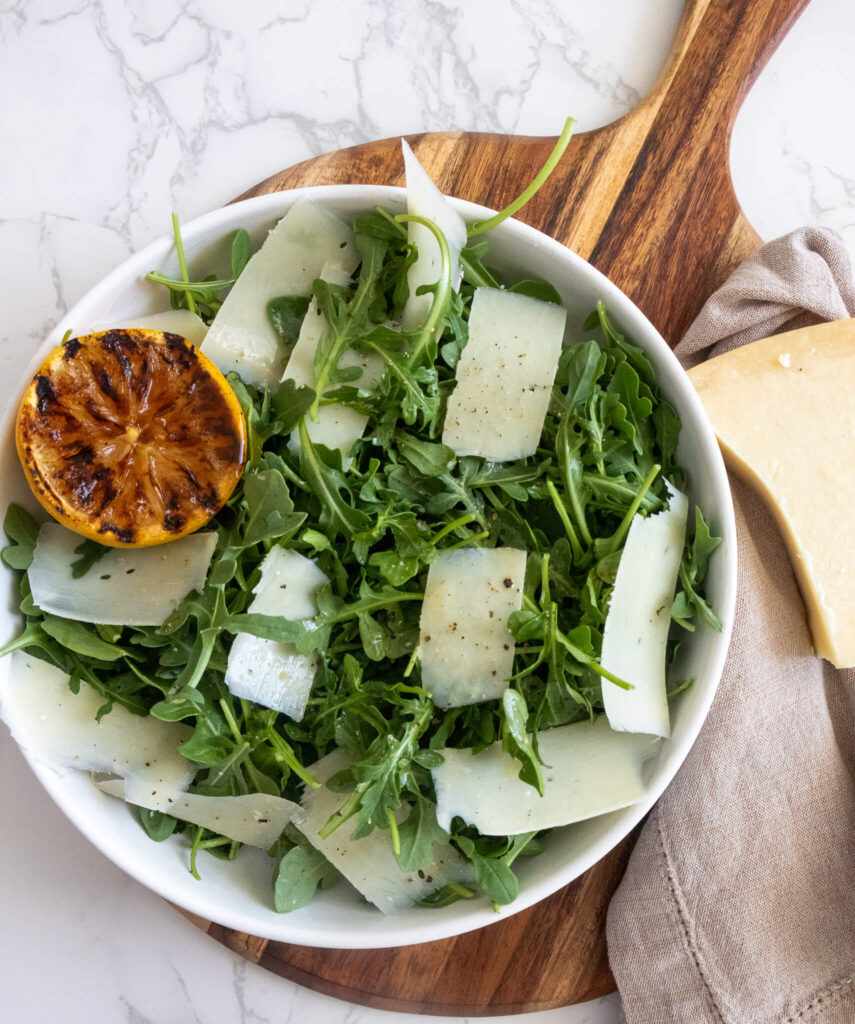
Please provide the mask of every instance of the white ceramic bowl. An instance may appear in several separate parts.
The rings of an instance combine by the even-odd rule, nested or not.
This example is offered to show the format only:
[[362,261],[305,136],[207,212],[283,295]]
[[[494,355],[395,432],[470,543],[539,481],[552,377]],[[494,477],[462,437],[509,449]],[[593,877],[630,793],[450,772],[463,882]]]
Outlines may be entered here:
[[[619,327],[644,348],[654,363],[662,389],[684,423],[678,456],[690,475],[691,493],[724,541],[711,562],[707,592],[725,627],[720,635],[700,627],[684,644],[678,673],[696,680],[673,704],[673,735],[646,766],[646,799],[631,807],[561,829],[549,836],[543,855],[518,862],[521,885],[519,899],[501,911],[504,917],[528,907],[569,883],[606,854],[643,818],[682,764],[705,719],[722,670],[730,636],[736,585],[735,523],[728,482],[712,429],[688,380],[660,334],[628,298],[595,269],[559,243],[520,222],[508,220],[490,234],[491,263],[514,274],[544,277],[557,287],[569,311],[567,337],[579,336],[582,321],[601,298]],[[148,840],[126,805],[97,791],[83,772],[59,774],[34,763],[32,768],[62,811],[114,863],[163,897],[198,915],[246,933],[308,946],[362,948],[404,945],[438,939],[490,924],[499,919],[485,899],[462,901],[440,910],[414,908],[399,916],[385,917],[344,884],[317,895],[308,907],[284,916],[272,911],[272,861],[259,851],[243,849],[234,863],[202,856],[200,883],[189,875],[186,842],[176,836],[160,844]],[[256,244],[299,197],[308,196],[347,219],[381,204],[397,212],[406,207],[403,189],[371,186],[331,186],[297,190],[250,199],[204,215],[182,229],[190,266],[206,271],[226,272],[229,252],[222,238],[245,226]],[[68,329],[80,334],[95,325],[166,309],[166,291],[143,280],[153,268],[178,276],[173,241],[165,237],[126,261],[83,298],[37,351],[19,390]],[[15,452],[13,429],[17,389],[3,420],[0,450],[0,513],[14,500],[35,509]],[[20,629],[12,572],[3,568],[6,602],[0,618],[0,634],[4,641]],[[470,203],[454,202],[467,221],[481,219],[493,212]],[[8,660],[1,660],[0,673],[8,672]]]

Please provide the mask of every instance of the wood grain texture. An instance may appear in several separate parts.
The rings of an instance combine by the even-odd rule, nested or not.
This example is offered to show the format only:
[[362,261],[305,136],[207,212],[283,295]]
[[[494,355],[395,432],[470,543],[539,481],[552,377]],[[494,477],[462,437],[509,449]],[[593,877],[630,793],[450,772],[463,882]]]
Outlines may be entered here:
[[[551,235],[593,263],[634,300],[673,346],[708,296],[760,240],[740,210],[729,175],[729,140],[735,114],[750,85],[808,0],[689,0],[663,71],[650,94],[636,109],[609,126],[577,136],[552,178],[519,217]],[[578,880],[540,904],[479,931],[434,943],[388,950],[323,950],[265,941],[201,921],[207,933],[254,963],[322,992],[378,1008],[456,1015],[513,1013],[566,1005],[607,993],[615,988],[606,960],[604,925],[607,904],[621,877],[635,840],[634,833]],[[407,136],[418,157],[445,193],[499,209],[513,199],[538,171],[555,139],[450,132]],[[241,198],[297,187],[349,182],[403,185],[403,166],[398,139],[387,139],[327,154],[282,171],[246,192]]]

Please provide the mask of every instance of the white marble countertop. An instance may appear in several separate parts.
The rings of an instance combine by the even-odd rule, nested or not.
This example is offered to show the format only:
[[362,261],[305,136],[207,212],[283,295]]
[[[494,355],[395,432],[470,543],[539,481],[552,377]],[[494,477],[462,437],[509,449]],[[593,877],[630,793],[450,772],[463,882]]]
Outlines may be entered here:
[[[459,128],[553,135],[570,112],[583,128],[598,127],[629,109],[650,86],[666,53],[682,0],[349,0],[251,0],[0,0],[0,276],[3,298],[0,331],[0,396],[6,404],[32,351],[63,312],[110,269],[168,228],[170,210],[186,219],[220,205],[260,179],[311,155],[370,139],[420,130]],[[0,1001],[4,1019],[30,1024],[61,1020],[69,1024],[260,1024],[312,1020],[320,1024],[376,1024],[398,1017],[326,998],[270,975],[227,952],[102,857],[63,817],[40,788],[3,728],[0,738],[0,909]],[[855,85],[850,43],[855,36],[855,6],[836,0],[813,0],[749,96],[734,130],[732,164],[736,190],[750,220],[767,239],[807,222],[838,228],[855,249],[855,137],[845,110]],[[597,1003],[527,1016],[533,1024],[610,1024],[622,1018],[615,995]]]

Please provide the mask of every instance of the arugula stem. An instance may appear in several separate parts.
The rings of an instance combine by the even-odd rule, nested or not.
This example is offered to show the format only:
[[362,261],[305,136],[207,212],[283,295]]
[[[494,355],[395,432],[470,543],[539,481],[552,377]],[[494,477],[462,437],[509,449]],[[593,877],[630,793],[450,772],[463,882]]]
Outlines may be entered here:
[[232,768],[239,764],[250,750],[251,746],[248,740],[244,740],[237,745],[233,751],[218,767],[216,772],[212,777],[210,785],[215,785],[221,781],[228,773]]
[[469,513],[461,516],[447,524],[434,535],[431,542],[435,545],[444,537],[458,528],[469,524],[478,518],[474,513]]
[[419,330],[413,347],[407,355],[406,365],[410,367],[420,358],[431,341],[438,339],[440,322],[447,311],[452,291],[450,250],[445,236],[435,223],[424,217],[408,214],[396,215],[395,220],[401,223],[417,223],[428,229],[434,236],[440,249],[441,263],[439,279],[433,287],[434,295],[426,320]]
[[397,218],[391,214],[383,207],[379,205],[375,207],[375,211],[389,223],[403,239],[407,239],[407,231],[399,222]]
[[504,505],[495,493],[492,487],[488,485],[483,485],[482,489],[485,496],[494,508],[502,510],[504,509]]
[[[190,279],[182,239],[178,214],[173,211],[172,218],[173,232],[181,276],[185,284],[189,285]],[[195,314],[197,310],[191,289],[189,287],[185,289],[186,301],[190,312]]]
[[[630,500],[637,492],[627,483],[602,475],[583,471],[582,478],[583,483],[589,486],[595,493],[599,491],[605,494],[610,494],[620,501]],[[654,495],[647,494],[643,497],[640,507],[647,511],[657,511],[663,507],[662,501]]]
[[465,539],[459,541],[442,549],[445,551],[456,550],[483,539],[489,538],[490,534],[488,530],[486,530],[476,534],[472,534]]
[[221,708],[227,723],[237,744],[243,742],[243,737],[235,719],[231,708],[225,698],[221,698],[218,702]]
[[565,506],[552,481],[547,479],[546,487],[555,508],[563,524],[569,540],[572,549],[574,561],[582,559],[583,551],[577,535],[568,514]]
[[549,583],[549,574],[548,570],[549,564],[549,554],[545,553],[542,558],[541,565],[541,588],[542,602],[544,606],[548,606],[552,605],[550,588]]
[[315,789],[320,788],[321,784],[299,761],[290,745],[277,733],[272,724],[267,728],[266,737],[274,749],[274,759],[279,763],[283,763],[310,787]]
[[467,233],[469,238],[485,233],[516,213],[536,194],[552,173],[565,151],[572,137],[575,121],[573,117],[568,117],[552,151],[541,169],[527,188],[510,204],[501,211],[484,221],[477,222],[469,226]]
[[403,674],[403,678],[408,678],[411,674],[419,657],[419,647],[417,643],[412,652],[409,660]]
[[340,808],[333,813],[317,834],[322,838],[326,838],[357,812],[364,791],[368,785],[363,783],[358,785],[354,791]]
[[639,508],[647,492],[650,488],[661,470],[661,466],[655,464],[648,473],[639,490],[614,534],[608,540],[600,557],[612,553],[618,549],[630,527],[633,519]]
[[493,276],[483,267],[479,270],[471,261],[468,256],[465,247],[460,254],[460,261],[463,272],[463,277],[475,287],[484,287],[499,288],[500,286]]
[[190,852],[190,873],[197,881],[201,881],[201,876],[196,867],[196,856],[204,832],[204,828],[200,826],[195,830]]
[[373,286],[382,269],[373,262],[367,267],[364,260],[360,277],[353,300],[348,308],[346,323],[335,337],[329,350],[324,357],[321,367],[315,367],[315,398],[308,412],[309,417],[316,422],[318,418],[318,412],[324,392],[328,386],[331,374],[337,368],[339,359],[343,351],[348,348],[351,335],[361,327],[363,308],[373,297]]
[[394,813],[391,808],[387,808],[387,819],[391,835],[391,843],[393,852],[396,856],[400,854],[401,849],[400,842],[400,837],[397,822]]
[[556,640],[570,653],[573,658],[593,671],[598,675],[625,690],[634,690],[634,686],[607,670],[598,662],[587,655],[572,643],[561,630],[556,630]]

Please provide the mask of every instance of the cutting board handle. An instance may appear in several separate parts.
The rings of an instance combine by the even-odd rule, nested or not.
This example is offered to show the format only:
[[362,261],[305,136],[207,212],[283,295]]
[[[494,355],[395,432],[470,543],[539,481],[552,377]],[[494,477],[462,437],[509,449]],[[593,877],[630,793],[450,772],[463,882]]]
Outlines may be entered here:
[[[595,136],[587,162],[595,165],[588,185],[615,183],[607,204],[592,204],[590,188],[574,191],[564,215],[570,245],[605,272],[629,294],[672,344],[682,336],[701,304],[743,258],[758,247],[761,240],[743,216],[732,216],[739,209],[730,178],[729,145],[734,118],[747,91],[808,0],[688,0],[670,53],[654,88],[636,109]],[[685,301],[685,289],[690,288],[697,301]],[[612,161],[608,174],[596,165]]]
[[[678,96],[684,101],[678,105],[681,126],[691,133],[696,116],[723,117],[728,135],[742,101],[770,57],[809,0],[686,0],[678,27],[664,66],[654,86],[641,105],[659,108],[667,95]],[[716,73],[711,80],[703,72],[715,68]],[[699,76],[704,79],[705,89],[699,89]]]

